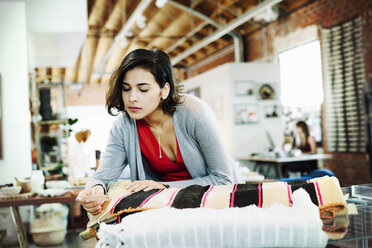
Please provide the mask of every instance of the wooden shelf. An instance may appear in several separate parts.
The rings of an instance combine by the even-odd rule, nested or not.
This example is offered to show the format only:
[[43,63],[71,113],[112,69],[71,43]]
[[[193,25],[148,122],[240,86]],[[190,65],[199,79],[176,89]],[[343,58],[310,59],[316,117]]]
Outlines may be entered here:
[[68,119],[63,119],[61,120],[56,120],[40,121],[37,123],[40,125],[46,125],[61,124],[68,124]]

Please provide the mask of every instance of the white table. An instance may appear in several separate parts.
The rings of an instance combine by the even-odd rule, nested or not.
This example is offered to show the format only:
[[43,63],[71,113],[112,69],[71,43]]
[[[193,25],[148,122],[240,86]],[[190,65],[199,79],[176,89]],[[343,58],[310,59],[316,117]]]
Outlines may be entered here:
[[275,157],[271,156],[259,155],[244,157],[240,157],[237,159],[242,160],[247,160],[253,162],[255,162],[254,171],[256,171],[260,167],[265,165],[272,166],[273,166],[276,172],[276,174],[277,178],[281,178],[283,177],[281,167],[283,164],[296,163],[306,162],[316,160],[321,160],[328,159],[332,158],[332,155],[328,154],[303,154],[299,156],[287,157]]

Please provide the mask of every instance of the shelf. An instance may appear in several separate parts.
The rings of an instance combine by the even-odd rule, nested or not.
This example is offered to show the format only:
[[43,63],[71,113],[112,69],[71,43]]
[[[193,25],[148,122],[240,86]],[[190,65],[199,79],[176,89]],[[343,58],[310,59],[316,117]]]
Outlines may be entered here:
[[58,169],[60,167],[59,160],[65,166],[67,165],[68,157],[68,144],[67,139],[69,135],[69,121],[66,117],[65,90],[66,85],[64,81],[60,79],[56,82],[51,82],[51,79],[46,76],[44,81],[37,83],[36,78],[37,74],[30,74],[30,95],[32,102],[32,122],[34,126],[34,141],[37,154],[37,166],[39,170],[50,171]]
[[51,163],[47,166],[40,166],[40,168],[38,169],[42,170],[49,171],[58,169],[59,165],[59,163]]
[[50,125],[57,124],[55,125],[60,124],[68,124],[68,119],[65,119],[61,120],[54,120],[42,121],[38,121],[37,124],[42,125]]
[[37,83],[37,87],[39,88],[43,88],[58,87],[63,87],[64,85],[64,83],[62,82],[55,82],[51,83]]

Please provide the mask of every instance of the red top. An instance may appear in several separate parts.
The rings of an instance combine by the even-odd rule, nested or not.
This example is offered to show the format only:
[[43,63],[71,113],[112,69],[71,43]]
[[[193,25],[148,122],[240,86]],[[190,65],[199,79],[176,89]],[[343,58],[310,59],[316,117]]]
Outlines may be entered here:
[[173,181],[188,180],[192,179],[189,173],[186,168],[179,148],[177,139],[176,138],[177,146],[177,155],[175,163],[169,159],[161,148],[161,152],[162,158],[159,158],[159,144],[147,123],[142,119],[136,121],[139,138],[140,147],[142,152],[147,159],[150,167],[155,172],[160,176],[162,181]]

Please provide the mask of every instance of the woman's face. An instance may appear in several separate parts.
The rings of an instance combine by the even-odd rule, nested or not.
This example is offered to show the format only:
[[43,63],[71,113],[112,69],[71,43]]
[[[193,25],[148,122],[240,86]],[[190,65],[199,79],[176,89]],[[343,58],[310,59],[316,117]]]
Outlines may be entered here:
[[297,133],[300,137],[304,136],[305,133],[304,133],[302,128],[301,127],[297,127],[296,129]]
[[136,120],[144,118],[152,113],[156,110],[161,110],[160,103],[162,94],[162,90],[152,74],[148,71],[141,68],[134,68],[126,73],[123,81],[122,88],[122,98],[127,112],[131,118]]

